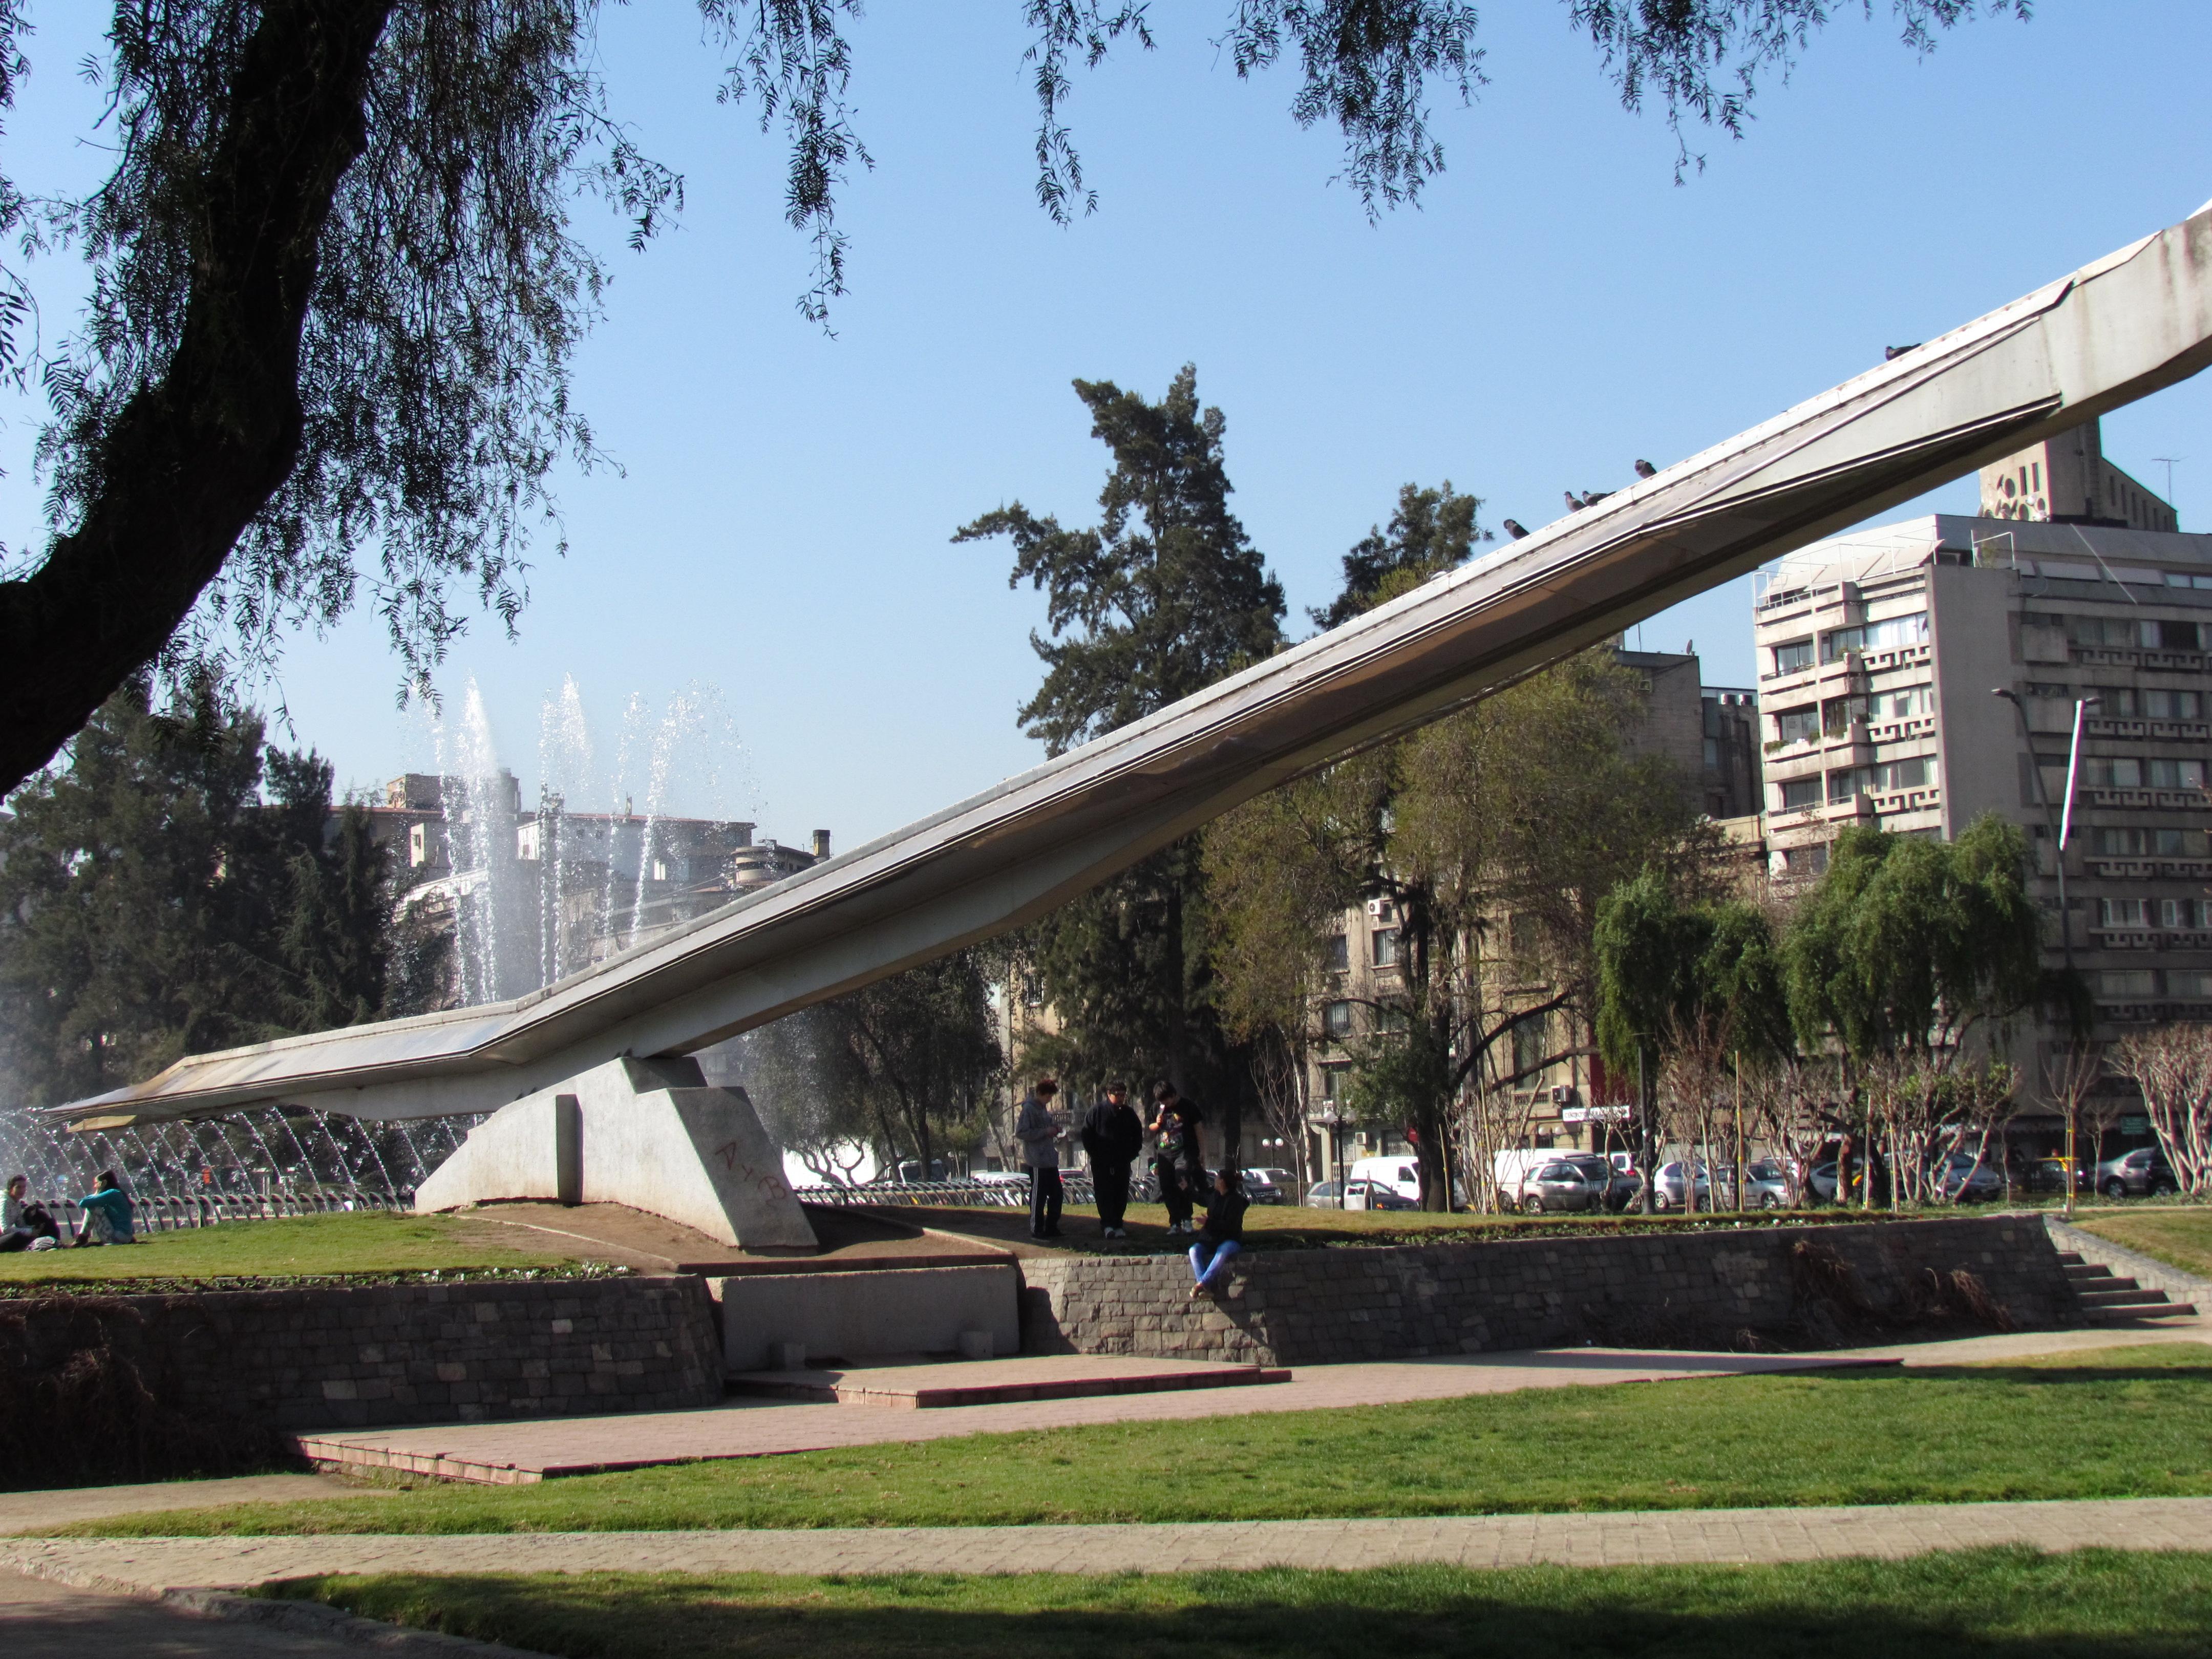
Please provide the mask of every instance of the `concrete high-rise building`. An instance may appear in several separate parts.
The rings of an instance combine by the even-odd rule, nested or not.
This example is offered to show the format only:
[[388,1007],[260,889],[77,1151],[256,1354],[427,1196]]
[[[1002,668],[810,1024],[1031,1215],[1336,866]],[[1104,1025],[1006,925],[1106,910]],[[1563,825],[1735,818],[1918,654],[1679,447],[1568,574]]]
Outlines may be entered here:
[[[1765,578],[1754,604],[1760,719],[1771,873],[1784,884],[1818,876],[1837,831],[1848,823],[1948,839],[1990,811],[2020,824],[2035,849],[2034,892],[2046,915],[2046,958],[2057,967],[2069,940],[2106,1039],[2151,1021],[2212,1018],[2212,844],[2208,846],[2208,661],[2212,661],[2212,536],[2180,533],[2172,507],[2104,461],[2094,424],[1983,470],[1983,516],[1936,515],[1843,534],[1788,556]],[[2098,698],[2087,711],[2066,866],[2070,916],[2058,911],[2056,847],[2045,806],[2063,807],[2075,700]],[[2037,1029],[2013,1049],[2036,1091],[2053,1034]]]

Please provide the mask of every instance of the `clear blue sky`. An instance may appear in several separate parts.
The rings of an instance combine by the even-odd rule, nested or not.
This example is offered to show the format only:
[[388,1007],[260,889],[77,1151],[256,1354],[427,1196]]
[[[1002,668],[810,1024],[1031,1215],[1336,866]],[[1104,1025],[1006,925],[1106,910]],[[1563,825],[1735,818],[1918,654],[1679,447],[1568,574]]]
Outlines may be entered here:
[[[1615,488],[1639,455],[1664,465],[2186,213],[2212,197],[2212,8],[2197,0],[2043,0],[2033,23],[1978,22],[1916,62],[1886,15],[1832,25],[1789,84],[1766,87],[1748,139],[1701,138],[1711,166],[1677,189],[1663,124],[1623,112],[1557,3],[1485,9],[1490,87],[1472,109],[1437,106],[1449,167],[1417,210],[1369,225],[1335,171],[1336,136],[1291,124],[1289,71],[1241,85],[1209,44],[1226,4],[1155,6],[1158,50],[1079,77],[1070,112],[1101,210],[1060,231],[1033,204],[1030,109],[1015,0],[956,7],[880,0],[854,33],[860,127],[880,165],[844,192],[853,285],[828,339],[795,313],[808,251],[780,222],[781,151],[713,95],[716,67],[683,4],[609,9],[602,50],[618,112],[689,182],[682,227],[641,258],[617,250],[606,319],[580,358],[581,402],[623,469],[564,484],[570,555],[538,559],[518,640],[480,619],[440,680],[452,699],[475,677],[501,752],[535,789],[540,701],[574,676],[606,770],[631,696],[656,707],[689,681],[715,684],[747,754],[715,787],[678,780],[677,808],[747,813],[787,841],[827,825],[849,847],[1033,763],[1012,717],[1040,672],[1025,641],[1042,604],[1007,587],[1004,544],[950,545],[955,526],[1005,500],[1090,523],[1104,465],[1068,380],[1104,377],[1157,394],[1186,360],[1225,416],[1236,506],[1302,613],[1333,592],[1340,556],[1410,482],[1451,482],[1485,498],[1484,520],[1548,521],[1565,488]],[[296,732],[358,787],[431,762],[423,725],[394,712],[397,672],[374,617],[356,617],[326,639],[295,641],[277,687]],[[99,160],[76,146],[88,97],[70,75],[96,9],[40,7],[33,80],[7,134],[11,166],[33,185],[67,180]],[[2156,488],[2172,454],[2184,528],[2212,528],[2212,383],[2202,378],[2107,421],[2107,453]],[[1644,626],[1653,649],[1697,641],[1709,684],[1750,683],[1747,584],[1734,584]],[[39,490],[27,462],[36,410],[16,407],[0,436],[0,537],[16,548],[38,538]],[[1970,511],[1969,483],[1928,503]]]

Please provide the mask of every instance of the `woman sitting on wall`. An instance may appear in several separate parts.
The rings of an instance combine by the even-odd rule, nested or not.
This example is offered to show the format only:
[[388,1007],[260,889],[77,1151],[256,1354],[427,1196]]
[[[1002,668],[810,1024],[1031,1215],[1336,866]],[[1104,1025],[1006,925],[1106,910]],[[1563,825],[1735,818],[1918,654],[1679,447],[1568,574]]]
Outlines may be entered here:
[[126,1244],[134,1242],[132,1210],[130,1200],[122,1191],[117,1177],[112,1171],[102,1171],[98,1177],[96,1192],[79,1200],[84,1219],[74,1242],[79,1248],[112,1243]]

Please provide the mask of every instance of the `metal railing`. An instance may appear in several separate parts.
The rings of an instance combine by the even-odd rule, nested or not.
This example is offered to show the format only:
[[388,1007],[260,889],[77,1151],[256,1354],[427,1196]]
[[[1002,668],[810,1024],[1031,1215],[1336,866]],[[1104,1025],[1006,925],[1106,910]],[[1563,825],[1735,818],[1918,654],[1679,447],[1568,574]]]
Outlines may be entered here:
[[[1026,1180],[988,1181],[969,1178],[936,1182],[883,1182],[849,1187],[823,1184],[793,1188],[800,1202],[844,1207],[865,1206],[943,1206],[1024,1210],[1030,1203],[1030,1186]],[[1075,1205],[1091,1205],[1096,1200],[1088,1174],[1062,1171],[1064,1201]]]

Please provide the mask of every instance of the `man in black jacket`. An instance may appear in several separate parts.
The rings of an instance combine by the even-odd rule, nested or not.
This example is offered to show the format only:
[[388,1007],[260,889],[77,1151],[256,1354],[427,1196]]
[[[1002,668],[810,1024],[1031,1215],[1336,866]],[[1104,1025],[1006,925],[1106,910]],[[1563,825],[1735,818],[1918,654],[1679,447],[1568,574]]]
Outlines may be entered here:
[[1128,1200],[1132,1166],[1142,1150],[1143,1127],[1136,1111],[1127,1103],[1126,1085],[1118,1080],[1108,1085],[1104,1098],[1091,1107],[1081,1131],[1082,1144],[1090,1160],[1094,1192],[1103,1237],[1127,1237],[1123,1223]]
[[1170,1082],[1161,1079],[1152,1085],[1153,1118],[1146,1129],[1158,1137],[1153,1166],[1159,1182],[1162,1202],[1167,1207],[1169,1233],[1189,1233],[1195,1231],[1190,1219],[1195,1205],[1201,1200],[1206,1184],[1199,1140],[1200,1112],[1195,1104],[1182,1098]]

